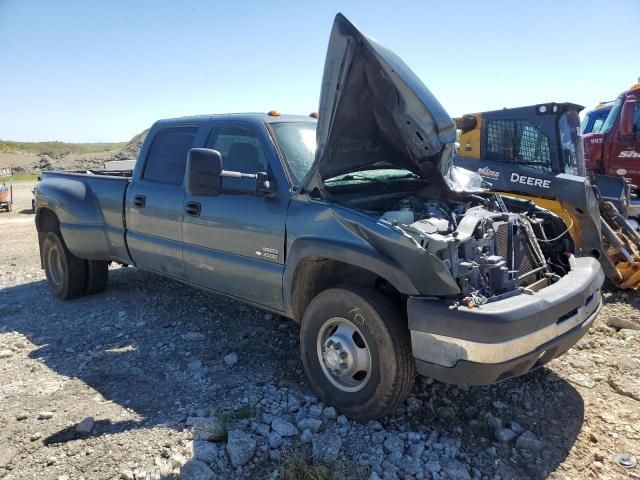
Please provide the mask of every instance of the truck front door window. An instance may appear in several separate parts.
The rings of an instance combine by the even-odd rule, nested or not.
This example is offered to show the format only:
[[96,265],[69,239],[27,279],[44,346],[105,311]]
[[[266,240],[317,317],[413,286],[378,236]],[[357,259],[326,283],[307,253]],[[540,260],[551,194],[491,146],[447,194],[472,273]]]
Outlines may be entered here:
[[238,124],[226,124],[214,128],[207,143],[207,147],[219,151],[222,157],[223,169],[230,171],[235,171],[252,174],[261,171],[267,171],[267,163],[264,151],[254,130],[249,126]]

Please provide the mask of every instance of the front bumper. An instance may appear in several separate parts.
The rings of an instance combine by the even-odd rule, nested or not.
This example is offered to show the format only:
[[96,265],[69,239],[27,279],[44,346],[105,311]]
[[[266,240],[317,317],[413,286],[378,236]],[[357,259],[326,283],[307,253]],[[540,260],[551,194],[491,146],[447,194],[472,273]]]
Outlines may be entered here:
[[413,351],[418,372],[447,383],[477,385],[491,384],[527,373],[564,353],[584,335],[597,316],[602,302],[600,290],[604,277],[599,263],[594,258],[580,258],[571,260],[571,271],[556,283],[531,295],[521,294],[472,309],[461,307],[451,309],[443,301],[435,301],[420,297],[411,297],[408,302],[408,316]]

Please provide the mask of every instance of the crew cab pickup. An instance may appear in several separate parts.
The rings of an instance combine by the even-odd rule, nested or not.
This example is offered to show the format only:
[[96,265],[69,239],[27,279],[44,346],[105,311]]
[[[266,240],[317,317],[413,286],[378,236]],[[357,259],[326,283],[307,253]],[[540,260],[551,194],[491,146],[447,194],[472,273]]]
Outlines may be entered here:
[[475,173],[450,166],[456,132],[454,122],[433,95],[397,56],[362,34],[342,16],[338,14],[329,40],[318,118],[271,113],[211,115],[158,121],[151,127],[133,171],[45,172],[37,186],[36,201],[41,258],[51,292],[61,299],[100,292],[106,287],[109,261],[129,265],[231,297],[296,320],[300,324],[301,354],[309,382],[322,398],[353,419],[365,420],[384,416],[405,399],[412,387],[416,371],[448,383],[490,384],[527,373],[565,352],[588,330],[600,309],[603,274],[594,258],[576,258],[562,220],[528,202],[484,192]]

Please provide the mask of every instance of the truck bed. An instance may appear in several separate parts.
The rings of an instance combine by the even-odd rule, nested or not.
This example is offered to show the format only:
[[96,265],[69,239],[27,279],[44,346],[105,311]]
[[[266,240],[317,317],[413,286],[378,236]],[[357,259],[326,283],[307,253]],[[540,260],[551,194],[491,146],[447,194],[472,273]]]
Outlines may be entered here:
[[107,170],[105,169],[99,170],[94,169],[90,170],[80,170],[58,171],[42,172],[48,174],[71,174],[89,175],[110,176],[131,178],[133,174],[133,170],[127,169],[111,169]]

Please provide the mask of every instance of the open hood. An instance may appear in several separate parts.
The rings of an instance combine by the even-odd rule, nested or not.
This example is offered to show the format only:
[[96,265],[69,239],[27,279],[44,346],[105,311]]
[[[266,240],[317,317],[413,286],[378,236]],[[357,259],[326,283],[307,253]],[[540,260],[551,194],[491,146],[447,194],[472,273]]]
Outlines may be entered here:
[[334,21],[327,52],[321,90],[317,131],[317,149],[315,161],[304,182],[304,189],[309,191],[316,187],[322,187],[322,180],[353,171],[378,168],[386,164],[409,170],[425,178],[450,187],[450,157],[456,137],[456,127],[454,122],[431,92],[398,56],[363,34],[340,13]]

